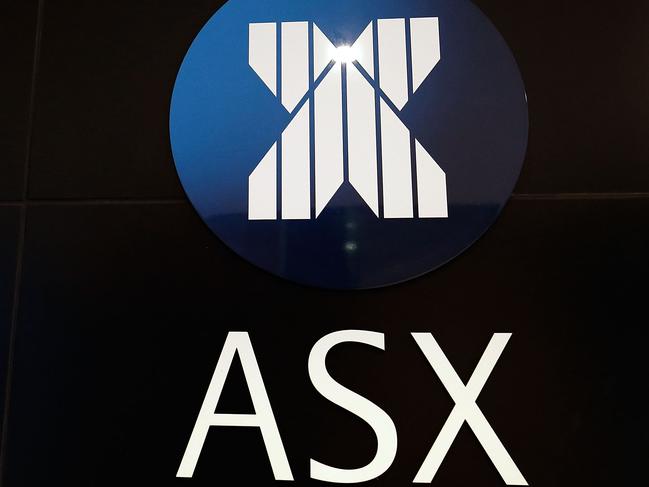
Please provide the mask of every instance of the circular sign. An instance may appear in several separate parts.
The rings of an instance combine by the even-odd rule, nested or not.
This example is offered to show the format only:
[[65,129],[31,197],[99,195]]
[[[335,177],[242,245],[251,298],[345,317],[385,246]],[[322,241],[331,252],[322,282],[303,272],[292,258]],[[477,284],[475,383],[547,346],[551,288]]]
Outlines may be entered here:
[[465,250],[489,228],[509,198],[521,169],[527,145],[528,119],[525,88],[513,56],[497,30],[477,8],[466,0],[330,0],[296,1],[230,0],[208,21],[191,46],[179,72],[172,97],[170,127],[172,148],[177,170],[189,199],[212,231],[235,252],[257,266],[289,280],[325,288],[358,289],[384,286],[407,280],[437,268]]

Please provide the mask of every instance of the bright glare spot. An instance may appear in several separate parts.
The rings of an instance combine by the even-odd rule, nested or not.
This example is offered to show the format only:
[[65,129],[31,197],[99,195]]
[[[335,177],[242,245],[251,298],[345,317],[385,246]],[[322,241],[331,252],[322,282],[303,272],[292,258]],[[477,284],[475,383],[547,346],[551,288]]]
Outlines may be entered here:
[[358,54],[357,50],[351,46],[345,45],[336,47],[333,54],[333,58],[336,62],[347,63],[353,62],[354,60],[358,59]]
[[351,242],[346,242],[344,246],[345,250],[345,251],[349,253],[354,252],[357,250],[358,246],[356,242],[350,241]]

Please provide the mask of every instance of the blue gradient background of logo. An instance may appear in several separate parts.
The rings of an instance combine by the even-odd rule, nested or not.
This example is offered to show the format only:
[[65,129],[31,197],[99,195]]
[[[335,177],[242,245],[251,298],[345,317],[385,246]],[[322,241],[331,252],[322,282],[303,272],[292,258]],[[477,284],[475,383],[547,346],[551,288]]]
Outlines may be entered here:
[[[511,52],[498,32],[477,7],[465,0],[326,0],[296,1],[231,0],[212,17],[195,39],[180,69],[172,97],[170,126],[173,154],[180,179],[191,202],[214,233],[243,258],[272,273],[297,282],[326,288],[353,289],[378,287],[410,279],[438,267],[465,250],[483,234],[495,220],[513,190],[524,159],[528,130],[527,106],[523,82]],[[346,183],[316,221],[247,221],[248,177],[291,119],[289,115],[248,64],[248,23],[313,20],[335,44],[351,44],[372,19],[382,18],[427,17],[439,17],[442,59],[399,115],[403,121],[446,173],[449,210],[449,219],[378,219]]]

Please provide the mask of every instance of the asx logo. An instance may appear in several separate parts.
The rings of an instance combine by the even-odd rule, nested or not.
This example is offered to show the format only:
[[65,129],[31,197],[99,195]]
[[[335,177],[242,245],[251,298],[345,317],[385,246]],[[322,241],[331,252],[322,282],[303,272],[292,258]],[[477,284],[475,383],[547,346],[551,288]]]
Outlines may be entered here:
[[230,0],[201,28],[183,61],[175,83],[170,112],[170,138],[176,168],[186,194],[204,222],[227,246],[255,266],[294,282],[327,289],[374,289],[410,280],[446,264],[477,241],[495,221],[512,194],[525,157],[529,123],[525,87],[514,57],[497,29],[470,0],[308,0]]
[[[249,335],[245,332],[230,332],[227,337],[177,472],[177,477],[189,478],[193,475],[209,431],[215,427],[259,427],[276,480],[293,481],[294,479]],[[463,382],[431,333],[411,333],[412,337],[455,403],[451,412],[414,478],[413,483],[430,484],[464,423],[471,428],[480,444],[507,485],[524,486],[528,484],[507,450],[476,403],[478,397],[511,337],[511,333],[496,333],[492,337],[468,382]],[[380,476],[390,468],[397,454],[398,438],[396,426],[391,418],[382,408],[336,381],[327,370],[327,356],[332,349],[343,343],[355,343],[385,350],[385,336],[381,333],[363,330],[345,330],[326,335],[312,347],[308,360],[308,373],[314,387],[325,398],[362,419],[372,428],[377,440],[377,449],[374,457],[365,467],[346,469],[324,464],[314,459],[310,459],[310,478],[324,482],[349,484],[367,482]],[[254,414],[224,414],[215,412],[232,363],[237,354],[241,362],[247,385],[255,410]]]
[[317,218],[344,183],[350,184],[376,217],[395,219],[448,217],[446,174],[401,120],[400,111],[441,59],[439,21],[437,17],[382,19],[370,23],[352,45],[334,45],[313,22],[253,23],[249,25],[249,65],[292,117],[287,126],[250,175],[248,182],[248,220],[307,220]]

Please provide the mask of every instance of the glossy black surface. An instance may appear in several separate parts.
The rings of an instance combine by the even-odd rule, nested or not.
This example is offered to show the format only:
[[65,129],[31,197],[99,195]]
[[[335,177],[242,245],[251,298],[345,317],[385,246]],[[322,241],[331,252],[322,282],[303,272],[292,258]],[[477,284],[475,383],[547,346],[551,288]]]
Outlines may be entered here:
[[38,0],[22,0],[18,1],[5,1],[0,4],[0,167],[0,201],[7,200],[21,199],[23,194],[24,166],[26,157],[34,46],[36,35],[37,11]]
[[0,414],[4,414],[6,378],[12,318],[12,308],[14,296],[14,283],[16,272],[19,226],[19,208],[15,207],[0,207],[0,325]]
[[[353,327],[386,332],[386,353],[359,346],[340,347],[329,361],[336,378],[382,405],[395,419],[400,435],[400,450],[393,469],[373,485],[408,484],[453,404],[409,336],[410,331],[433,331],[460,374],[466,381],[493,332],[510,330],[514,335],[478,402],[532,485],[601,485],[634,480],[643,460],[642,425],[646,423],[643,405],[626,400],[631,389],[644,380],[643,352],[648,335],[642,319],[649,233],[643,217],[649,210],[649,201],[513,201],[493,230],[457,261],[439,271],[404,285],[373,292],[329,292],[299,287],[258,271],[239,259],[212,237],[188,205],[44,207],[30,210],[8,448],[7,485],[113,485],[128,476],[129,482],[176,485],[175,472],[227,330],[249,330],[295,475],[305,483],[309,455],[343,466],[358,465],[372,457],[373,437],[362,422],[320,398],[307,380],[306,359],[311,345],[329,331]],[[255,432],[225,428],[211,434],[197,470],[195,485],[251,481],[263,485],[273,484],[262,442]],[[435,481],[438,485],[503,484],[471,432],[463,429]],[[232,376],[222,404],[223,411],[245,411],[248,400],[239,375]]]
[[43,34],[36,104],[30,193],[34,198],[169,197],[183,195],[172,162],[168,138],[168,117],[171,92],[177,71],[188,47],[197,32],[213,11],[222,4],[217,1],[186,1],[120,0],[99,3],[78,1],[53,2],[45,0]]
[[[646,2],[628,2],[620,6],[580,1],[525,2],[486,0],[476,1],[507,39],[520,65],[530,97],[530,149],[517,192],[547,194],[540,199],[514,198],[494,227],[466,254],[432,274],[400,286],[362,293],[316,291],[276,279],[239,259],[212,235],[182,196],[168,150],[167,113],[171,87],[183,52],[218,3],[181,0],[94,2],[44,0],[43,41],[39,70],[21,294],[2,482],[3,487],[138,485],[275,485],[259,434],[252,430],[225,429],[210,435],[193,481],[179,481],[174,476],[227,330],[249,330],[296,479],[306,480],[309,457],[345,467],[367,462],[375,446],[366,425],[322,399],[307,381],[306,361],[310,346],[327,332],[354,327],[386,332],[386,353],[363,347],[340,347],[329,363],[336,377],[384,407],[393,417],[401,435],[398,456],[391,470],[373,485],[408,485],[453,404],[407,333],[432,330],[463,379],[467,380],[493,332],[515,333],[477,402],[532,486],[602,486],[643,484],[649,429],[643,391],[646,383],[646,301],[649,198],[634,193],[647,191],[649,138],[644,137],[649,117],[646,51]],[[31,74],[35,21],[27,12],[30,1],[3,3],[0,34],[13,40],[1,43],[4,86],[2,120],[16,121],[0,157],[0,199],[20,199],[26,133],[25,91]],[[432,485],[444,486],[499,486],[503,483],[470,430],[464,426]],[[0,203],[0,359],[3,365],[14,275],[19,208]],[[228,380],[221,407],[236,413],[249,407],[239,370]],[[109,199],[101,204],[66,200],[73,198]],[[179,203],[148,200],[168,197],[181,198]],[[34,198],[52,199],[36,205]]]
[[649,191],[649,139],[646,128],[649,121],[649,65],[643,61],[647,53],[646,21],[649,17],[649,2],[636,1],[613,5],[604,2],[551,0],[547,1],[476,0],[476,4],[489,16],[508,42],[518,61],[526,86],[531,116],[528,156],[517,190],[523,193],[645,192]]

